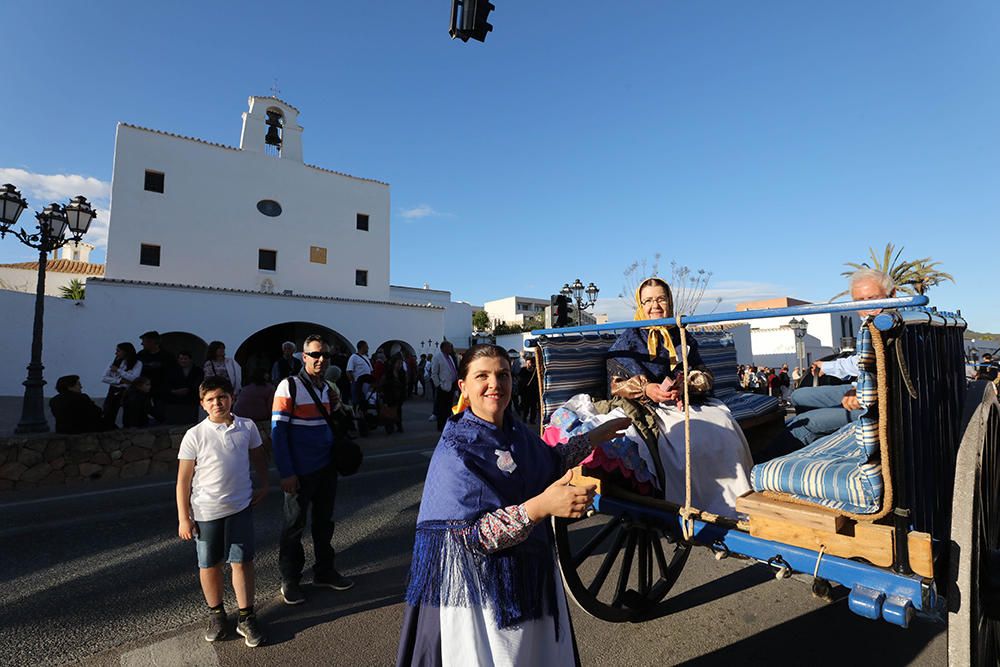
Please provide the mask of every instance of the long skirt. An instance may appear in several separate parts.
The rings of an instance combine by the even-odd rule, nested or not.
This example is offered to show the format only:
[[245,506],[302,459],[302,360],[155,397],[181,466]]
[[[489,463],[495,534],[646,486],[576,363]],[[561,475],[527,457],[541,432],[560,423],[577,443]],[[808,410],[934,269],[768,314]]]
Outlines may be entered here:
[[539,619],[522,622],[518,627],[503,629],[497,627],[491,609],[481,606],[406,606],[396,666],[445,667],[518,667],[530,665],[557,667],[580,665],[560,573],[553,558],[558,618],[547,615]]

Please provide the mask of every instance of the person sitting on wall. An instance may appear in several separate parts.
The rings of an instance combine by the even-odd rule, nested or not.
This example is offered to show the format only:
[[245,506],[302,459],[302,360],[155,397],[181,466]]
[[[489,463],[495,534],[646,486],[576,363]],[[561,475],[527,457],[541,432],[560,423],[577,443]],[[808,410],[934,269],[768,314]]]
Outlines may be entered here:
[[153,408],[151,398],[151,383],[148,377],[140,376],[129,387],[124,394],[122,413],[123,428],[144,428],[150,426],[150,414]]
[[68,375],[59,378],[56,383],[57,395],[51,399],[49,403],[50,409],[55,419],[55,432],[61,434],[75,434],[105,431],[111,428],[104,418],[102,409],[96,405],[88,395],[82,392],[82,386],[79,375]]

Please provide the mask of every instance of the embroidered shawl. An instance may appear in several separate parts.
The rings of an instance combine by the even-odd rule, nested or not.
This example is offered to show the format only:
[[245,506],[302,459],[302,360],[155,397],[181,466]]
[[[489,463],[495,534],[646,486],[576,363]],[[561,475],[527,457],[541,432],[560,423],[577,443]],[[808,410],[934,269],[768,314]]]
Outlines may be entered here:
[[[478,521],[485,513],[521,503],[538,494],[559,477],[560,465],[558,454],[515,418],[506,418],[502,429],[475,416],[470,409],[449,417],[430,462],[417,522],[414,551],[405,598],[410,605],[484,606],[492,610],[499,628],[510,628],[525,620],[541,618],[543,614],[556,616],[552,534],[548,522],[537,524],[524,542],[487,555],[479,548]],[[516,467],[510,471],[511,457]]]

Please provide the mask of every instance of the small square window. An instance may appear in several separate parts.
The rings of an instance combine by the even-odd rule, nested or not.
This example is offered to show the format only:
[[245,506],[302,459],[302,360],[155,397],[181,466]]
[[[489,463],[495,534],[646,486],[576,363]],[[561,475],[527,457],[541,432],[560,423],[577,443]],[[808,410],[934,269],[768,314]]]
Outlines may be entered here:
[[165,175],[161,172],[146,170],[145,173],[145,178],[144,189],[151,192],[162,193],[164,192]]
[[356,286],[368,286],[368,270],[356,270]]
[[258,254],[258,266],[259,270],[272,271],[276,271],[277,252],[273,250],[259,249]]
[[310,263],[327,264],[327,247],[310,246]]
[[160,254],[161,248],[159,245],[141,244],[140,249],[140,264],[148,266],[160,266]]
[[365,231],[369,231],[369,214],[358,213],[356,217],[356,226],[357,230]]

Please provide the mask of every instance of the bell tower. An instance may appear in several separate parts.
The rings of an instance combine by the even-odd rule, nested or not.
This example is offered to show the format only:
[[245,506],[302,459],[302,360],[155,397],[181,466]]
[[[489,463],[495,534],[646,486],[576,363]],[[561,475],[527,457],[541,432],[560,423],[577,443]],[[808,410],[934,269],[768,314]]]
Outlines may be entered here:
[[276,158],[303,162],[303,155],[301,138],[302,128],[297,121],[299,110],[274,96],[250,96],[249,101],[249,110],[243,113],[243,125],[240,144],[241,150],[265,154]]

